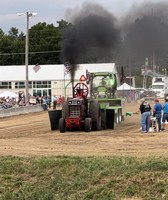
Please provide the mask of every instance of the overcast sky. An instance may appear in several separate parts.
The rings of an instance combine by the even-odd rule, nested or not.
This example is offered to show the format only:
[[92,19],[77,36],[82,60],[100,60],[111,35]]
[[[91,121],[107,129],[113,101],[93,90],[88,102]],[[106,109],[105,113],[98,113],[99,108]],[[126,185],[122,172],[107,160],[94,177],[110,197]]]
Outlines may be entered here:
[[[18,16],[17,13],[25,13],[28,11],[32,11],[37,12],[37,16],[30,19],[30,27],[40,22],[47,22],[45,23],[49,24],[53,23],[56,27],[57,23],[56,22],[62,19],[69,21],[68,16],[68,11],[70,10],[74,12],[80,10],[82,7],[83,2],[87,2],[86,0],[1,0],[0,3],[1,12],[0,13],[0,27],[6,34],[10,29],[11,27],[15,27],[19,29],[19,31],[21,31],[25,32],[26,26],[26,17],[24,16]],[[133,6],[137,6],[148,0],[89,0],[88,2],[95,2],[101,5],[107,10],[115,15],[115,16],[120,17],[130,10]],[[160,0],[151,0],[151,2],[157,2]]]

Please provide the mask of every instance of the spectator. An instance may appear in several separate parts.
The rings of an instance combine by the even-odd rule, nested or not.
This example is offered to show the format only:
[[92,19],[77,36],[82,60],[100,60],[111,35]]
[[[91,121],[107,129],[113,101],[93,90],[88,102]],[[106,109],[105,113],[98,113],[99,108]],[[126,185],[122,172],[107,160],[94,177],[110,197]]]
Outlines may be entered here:
[[156,117],[158,127],[158,131],[161,131],[161,119],[162,109],[162,105],[159,101],[159,99],[155,99],[155,104],[153,110],[153,116]]
[[51,106],[51,99],[49,95],[46,99],[47,106],[50,110]]
[[168,121],[168,95],[165,99],[165,102],[163,106],[163,120],[162,118],[163,126],[162,131],[166,130],[165,129],[165,122]]
[[151,107],[147,101],[146,102],[144,98],[141,99],[141,104],[139,108],[139,109],[141,113],[141,123],[142,133],[147,133],[149,131],[150,125],[150,118],[151,114],[150,110],[151,112]]
[[13,107],[16,105],[16,99],[12,97],[13,98],[9,97],[6,97],[8,98],[2,97],[4,98],[0,98],[0,107],[5,109]]
[[40,104],[40,100],[39,96],[36,96],[36,104]]
[[48,110],[45,96],[44,96],[42,97],[41,98],[41,106],[42,106],[44,111]]
[[18,105],[21,106],[25,106],[26,105],[25,100],[25,96],[23,91],[19,91],[19,96]]
[[53,108],[55,111],[57,103],[57,98],[54,94],[53,99]]
[[62,96],[61,101],[61,106],[63,106],[64,101],[65,103],[65,98],[66,97]]
[[59,105],[60,107],[61,103],[61,94],[57,99],[57,105]]

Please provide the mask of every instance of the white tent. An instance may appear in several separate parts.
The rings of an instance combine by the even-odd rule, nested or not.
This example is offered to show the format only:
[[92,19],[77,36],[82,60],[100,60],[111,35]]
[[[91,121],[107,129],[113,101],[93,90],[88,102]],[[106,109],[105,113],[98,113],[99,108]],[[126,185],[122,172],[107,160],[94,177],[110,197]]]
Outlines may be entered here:
[[7,98],[8,97],[13,98],[17,98],[18,96],[19,95],[15,93],[10,91],[4,91],[6,92],[2,92],[0,95],[0,97],[4,97]]
[[131,86],[126,83],[124,83],[118,87],[117,86],[117,90],[135,90],[137,89]]
[[127,101],[133,101],[137,100],[138,96],[138,92],[137,92],[136,88],[135,88],[131,86],[126,83],[123,84],[117,88],[117,89],[116,93],[117,97],[122,97],[123,99],[123,97],[127,99]]

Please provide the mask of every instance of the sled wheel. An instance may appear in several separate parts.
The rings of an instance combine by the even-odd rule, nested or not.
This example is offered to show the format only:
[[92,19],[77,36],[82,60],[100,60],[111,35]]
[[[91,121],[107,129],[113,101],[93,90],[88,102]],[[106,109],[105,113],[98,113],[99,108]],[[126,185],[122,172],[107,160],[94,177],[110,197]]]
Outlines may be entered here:
[[115,123],[118,124],[119,122],[119,115],[118,110],[115,110]]
[[118,123],[121,123],[122,121],[122,110],[120,108],[118,111]]

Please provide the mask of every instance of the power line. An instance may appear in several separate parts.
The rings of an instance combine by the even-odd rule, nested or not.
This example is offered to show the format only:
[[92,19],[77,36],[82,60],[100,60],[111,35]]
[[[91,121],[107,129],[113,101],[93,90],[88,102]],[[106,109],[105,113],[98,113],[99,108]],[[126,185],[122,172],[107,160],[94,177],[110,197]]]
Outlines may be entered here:
[[[34,52],[29,52],[29,54],[39,54],[52,53],[59,53],[63,51],[60,50],[56,50],[58,51],[48,51]],[[23,55],[26,53],[0,53],[0,56],[15,55]]]

